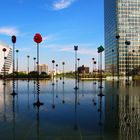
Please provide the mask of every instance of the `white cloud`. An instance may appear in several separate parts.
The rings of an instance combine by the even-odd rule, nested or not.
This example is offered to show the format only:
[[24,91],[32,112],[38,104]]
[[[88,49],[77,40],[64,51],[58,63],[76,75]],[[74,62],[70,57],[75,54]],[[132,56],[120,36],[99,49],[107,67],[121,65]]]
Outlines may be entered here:
[[[92,45],[94,44],[80,44],[77,46],[79,46],[78,50],[78,54],[87,55],[92,55],[90,56],[95,55],[97,56],[98,55],[97,50],[97,48]],[[56,51],[67,52],[73,53],[74,51],[74,47],[73,46],[75,45],[69,44],[64,45],[58,44],[53,44],[45,46],[50,49],[52,49]]]
[[48,41],[56,39],[55,38],[55,36],[53,35],[46,35],[48,36],[43,36],[43,41]]
[[77,0],[58,0],[54,2],[53,5],[53,9],[56,10],[61,10],[69,7],[69,5],[70,7],[72,3],[76,1]]
[[0,34],[11,36],[14,35],[18,35],[19,33],[18,29],[14,27],[0,27]]

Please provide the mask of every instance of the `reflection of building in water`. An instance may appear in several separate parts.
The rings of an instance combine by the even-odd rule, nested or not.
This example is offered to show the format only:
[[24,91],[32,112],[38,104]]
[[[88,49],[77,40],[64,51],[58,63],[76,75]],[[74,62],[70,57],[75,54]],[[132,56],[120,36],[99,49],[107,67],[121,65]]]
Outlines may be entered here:
[[[118,97],[117,92],[115,88],[115,86],[114,88],[111,82],[111,85],[112,86],[107,85],[110,84],[108,81],[107,83],[104,84],[106,85],[104,85],[106,89],[105,98],[105,122],[104,122],[105,124],[104,125],[105,129],[104,130],[106,134],[112,134],[116,137],[114,138],[117,138],[119,125],[118,118]],[[113,88],[107,89],[110,87],[111,87]]]
[[[4,119],[3,117],[2,119],[2,115],[3,115],[7,118],[4,118],[8,121],[10,121],[12,119],[12,115],[10,111],[9,112],[9,107],[11,107],[12,98],[13,97],[8,94],[11,93],[12,89],[12,88],[11,84],[12,85],[11,81],[7,81],[6,84],[7,85],[3,85],[3,81],[0,81],[0,112],[1,116],[0,117],[0,121]],[[5,86],[5,88],[3,87]]]
[[46,64],[39,64],[39,74],[41,74],[43,72],[48,73],[48,65]]
[[[5,67],[6,73],[11,73],[12,67],[12,49],[7,45],[1,42],[0,43],[0,73],[3,73],[4,71],[4,65],[5,63]],[[5,57],[8,59],[6,59],[4,64],[4,55],[3,48],[6,48]]]
[[118,136],[118,138],[116,139],[123,140],[139,140],[140,138],[140,100],[140,96],[135,94],[134,89],[128,89],[121,91],[121,89],[119,89],[119,92],[116,88],[116,86],[110,85],[111,86],[106,85],[105,107],[105,133],[116,135],[115,137]]
[[122,95],[120,96],[119,97],[119,124],[120,130],[119,132],[120,138],[118,139],[122,140],[126,140],[124,139],[131,140],[136,140],[140,139],[140,96],[136,95],[137,96],[133,95]]

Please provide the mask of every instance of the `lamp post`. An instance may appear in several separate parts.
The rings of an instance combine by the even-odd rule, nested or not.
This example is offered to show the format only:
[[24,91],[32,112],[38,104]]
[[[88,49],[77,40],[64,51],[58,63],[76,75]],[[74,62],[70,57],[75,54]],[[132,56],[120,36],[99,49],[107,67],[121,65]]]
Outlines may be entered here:
[[16,70],[18,74],[18,56],[19,50],[16,50],[17,58],[17,59],[16,63],[17,61],[16,66]]
[[75,56],[75,88],[73,89],[77,90],[78,89],[77,84],[77,56],[78,46],[74,46]]
[[36,81],[37,85],[37,100],[33,105],[38,107],[38,108],[45,103],[40,102],[39,98],[40,90],[39,77],[39,43],[43,42],[42,41],[42,36],[38,33],[36,33],[34,37],[34,42],[38,43],[37,44],[37,83]]
[[34,62],[34,71],[35,73],[36,63],[36,58],[35,57],[33,58]]
[[[17,76],[16,87],[16,91],[18,94],[18,56],[19,50],[16,50],[16,60],[17,58],[16,63],[16,72]],[[18,96],[17,97],[18,99]]]
[[4,78],[3,76],[4,81],[3,85],[6,85],[5,81],[6,77],[6,65],[5,67],[6,60],[7,58],[5,56],[6,48],[3,48],[4,56]]
[[112,49],[112,75],[114,81],[114,49]]
[[[96,76],[96,62],[95,60],[93,64],[95,65],[95,78]],[[96,80],[95,83],[93,84],[96,84]]]
[[95,58],[92,58],[93,65],[93,69],[92,74],[93,80],[94,82],[94,62]]
[[27,66],[28,78],[28,83],[29,81],[29,60],[30,56],[28,54],[27,59]]
[[56,82],[58,82],[57,75],[58,77],[58,64],[56,64]]
[[125,57],[126,69],[125,67],[126,71],[126,76],[127,80],[126,78],[126,84],[129,85],[129,62],[128,49],[129,44],[130,46],[130,41],[127,41],[126,39],[125,44],[126,45],[125,48],[126,48],[125,51]]
[[12,84],[13,88],[13,92],[11,94],[13,97],[18,94],[15,92],[15,50],[16,36],[14,34],[11,39],[13,44],[13,80]]
[[62,62],[63,68],[63,85],[64,83],[64,68],[65,62]]
[[[100,56],[100,86],[99,87],[101,91],[103,87],[102,86],[102,53],[104,50],[103,46],[99,46],[101,47],[98,47],[98,52]],[[101,97],[105,95],[101,94],[103,93],[101,92],[97,95]]]
[[[78,63],[78,67],[77,72],[78,70],[78,84],[80,79],[79,74],[79,64],[80,58],[77,59]],[[78,87],[79,89],[79,84]]]
[[120,79],[119,74],[120,76],[119,71],[119,42],[120,36],[118,35],[116,35],[117,43],[117,73],[118,81],[119,83],[119,77]]
[[54,86],[54,66],[55,60],[52,60],[52,65],[53,63],[52,67],[53,77],[53,81],[52,85]]

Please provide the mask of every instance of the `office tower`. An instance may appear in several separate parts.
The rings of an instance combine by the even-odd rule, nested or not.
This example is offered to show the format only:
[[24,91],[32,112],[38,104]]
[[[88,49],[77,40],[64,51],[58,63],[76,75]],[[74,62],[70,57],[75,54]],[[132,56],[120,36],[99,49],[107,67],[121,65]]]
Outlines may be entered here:
[[131,74],[135,71],[133,70],[138,70],[140,66],[140,15],[140,0],[105,0],[104,3],[104,10],[105,21],[104,19],[105,25],[105,68],[107,72],[112,72],[126,75],[127,73]]

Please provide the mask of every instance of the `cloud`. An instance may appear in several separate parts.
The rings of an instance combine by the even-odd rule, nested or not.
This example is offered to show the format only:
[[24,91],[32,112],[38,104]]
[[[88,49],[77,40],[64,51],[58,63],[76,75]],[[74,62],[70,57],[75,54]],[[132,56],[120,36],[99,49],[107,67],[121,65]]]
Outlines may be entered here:
[[[85,55],[97,55],[95,56],[99,55],[97,53],[97,48],[92,45],[94,44],[79,44],[78,54]],[[56,51],[64,52],[68,52],[73,53],[74,51],[74,47],[73,46],[75,45],[69,44],[62,45],[60,44],[52,44],[48,45],[45,47]]]
[[53,5],[53,9],[56,10],[61,10],[69,7],[69,5],[70,7],[72,3],[76,1],[77,0],[58,0],[54,2]]
[[[85,48],[79,48],[78,53],[77,51],[78,54],[89,55],[97,55],[97,49]],[[71,47],[65,47],[63,48],[59,51],[70,52],[74,52],[74,49]]]
[[25,47],[23,48],[22,48],[17,49],[21,52],[26,52],[30,51],[30,48]]
[[43,41],[50,41],[51,39],[51,41],[56,39],[55,36],[56,35],[45,35],[47,36],[43,36]]
[[19,32],[17,28],[13,27],[0,27],[0,34],[1,34],[9,36],[15,35],[19,35]]

